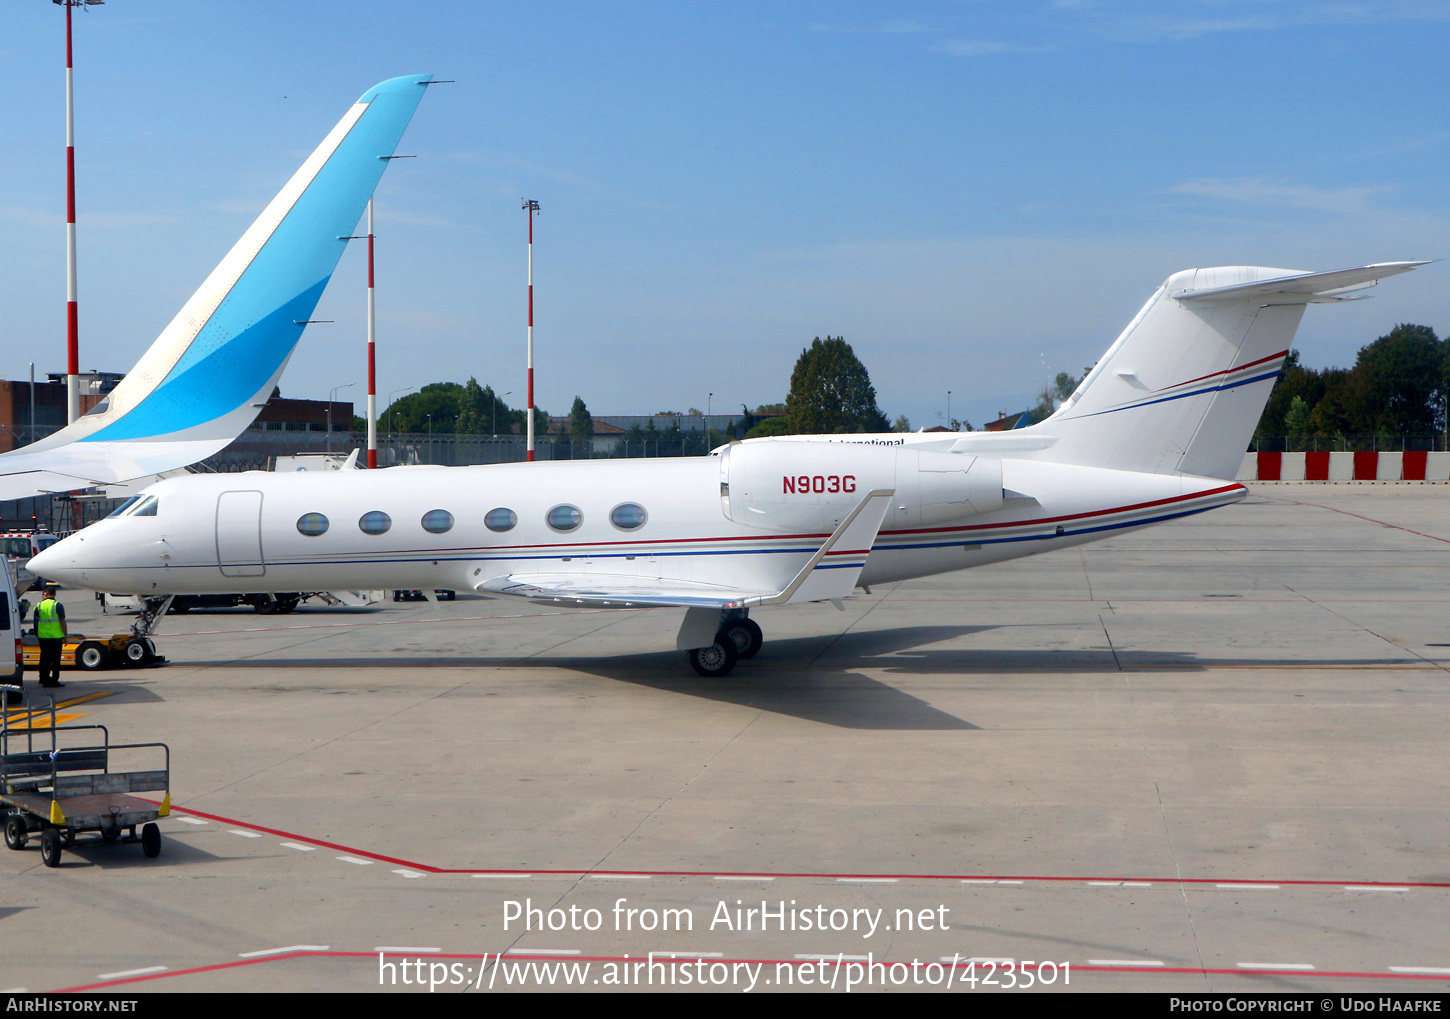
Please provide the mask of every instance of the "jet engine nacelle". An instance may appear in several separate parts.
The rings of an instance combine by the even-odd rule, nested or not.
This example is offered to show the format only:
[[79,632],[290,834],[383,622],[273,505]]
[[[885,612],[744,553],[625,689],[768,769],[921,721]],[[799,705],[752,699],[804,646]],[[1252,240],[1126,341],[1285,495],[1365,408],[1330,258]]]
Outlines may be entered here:
[[1003,506],[1002,468],[1000,459],[852,442],[801,442],[757,440],[729,446],[721,452],[721,507],[732,521],[780,531],[831,530],[872,490],[889,489],[897,493],[883,526],[885,530],[941,526]]

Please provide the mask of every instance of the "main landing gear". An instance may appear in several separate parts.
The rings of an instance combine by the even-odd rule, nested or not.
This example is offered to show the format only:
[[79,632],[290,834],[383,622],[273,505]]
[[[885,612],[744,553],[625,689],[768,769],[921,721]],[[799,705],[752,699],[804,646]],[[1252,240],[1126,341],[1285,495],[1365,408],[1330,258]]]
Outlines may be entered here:
[[760,626],[739,610],[723,612],[713,643],[707,646],[689,649],[687,655],[690,665],[698,675],[708,678],[722,678],[731,672],[739,660],[751,658],[757,654],[763,643],[763,634]]

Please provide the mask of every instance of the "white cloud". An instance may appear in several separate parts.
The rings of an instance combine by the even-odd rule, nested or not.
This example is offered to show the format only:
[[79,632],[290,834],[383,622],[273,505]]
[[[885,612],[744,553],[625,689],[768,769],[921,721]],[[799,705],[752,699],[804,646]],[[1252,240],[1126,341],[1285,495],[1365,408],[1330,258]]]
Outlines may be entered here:
[[1021,54],[1034,54],[1054,52],[1062,48],[1055,44],[1040,44],[1032,45],[995,41],[973,40],[947,40],[933,47],[935,50],[954,56],[974,57],[1004,53]]
[[1330,188],[1273,183],[1255,179],[1200,179],[1183,183],[1167,189],[1168,193],[1233,202],[1239,202],[1264,206],[1309,209],[1347,214],[1368,212],[1372,197],[1390,191],[1390,187],[1384,185]]

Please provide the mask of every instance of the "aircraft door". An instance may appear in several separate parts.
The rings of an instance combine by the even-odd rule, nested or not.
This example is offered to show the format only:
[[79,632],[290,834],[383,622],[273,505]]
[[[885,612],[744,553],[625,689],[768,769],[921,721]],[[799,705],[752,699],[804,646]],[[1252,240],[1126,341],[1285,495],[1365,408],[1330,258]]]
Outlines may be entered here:
[[257,491],[236,491],[219,494],[216,513],[216,538],[218,565],[223,576],[232,577],[263,576],[265,572],[261,541],[261,523],[262,493]]

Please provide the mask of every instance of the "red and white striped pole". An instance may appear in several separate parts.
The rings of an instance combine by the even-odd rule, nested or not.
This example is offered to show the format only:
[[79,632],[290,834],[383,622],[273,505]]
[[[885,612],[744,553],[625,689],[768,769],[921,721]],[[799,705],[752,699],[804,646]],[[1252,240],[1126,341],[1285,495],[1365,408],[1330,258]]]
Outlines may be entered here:
[[521,207],[528,213],[528,297],[527,320],[527,430],[526,457],[527,461],[535,461],[534,384],[534,343],[533,339],[534,317],[532,253],[533,237],[533,216],[540,208],[538,201],[525,199]]
[[76,221],[74,143],[72,36],[72,7],[83,0],[63,0],[66,22],[66,63],[65,78],[66,100],[67,274],[67,326],[68,330],[67,361],[67,422],[74,422],[79,416],[78,299],[77,294]]
[[376,373],[375,368],[375,324],[373,200],[370,196],[367,208],[367,383],[367,469],[377,469]]

